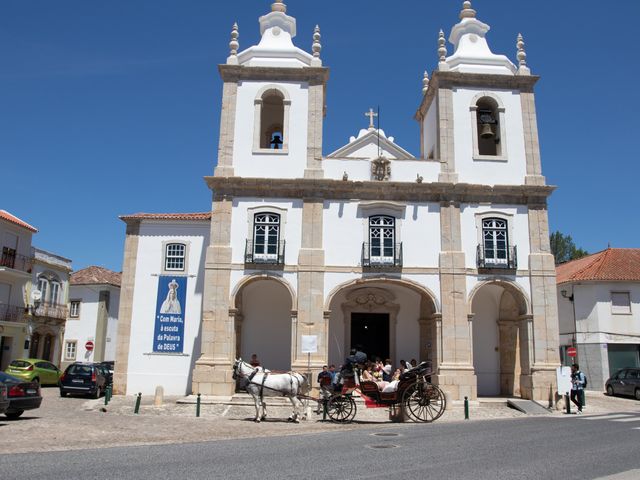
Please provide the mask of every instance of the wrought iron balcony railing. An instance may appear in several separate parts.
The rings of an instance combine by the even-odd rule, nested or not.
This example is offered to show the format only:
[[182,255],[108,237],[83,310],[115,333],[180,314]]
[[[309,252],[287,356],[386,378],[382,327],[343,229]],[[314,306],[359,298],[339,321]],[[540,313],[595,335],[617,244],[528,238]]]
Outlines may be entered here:
[[44,317],[56,319],[67,319],[68,307],[65,305],[55,304],[44,302],[39,304],[37,308],[33,312],[34,315],[40,317]]
[[373,246],[369,243],[363,243],[361,260],[363,268],[376,268],[391,267],[398,268],[402,267],[403,262],[402,243],[401,242],[385,248],[378,245]]
[[285,259],[285,241],[283,240],[275,244],[264,245],[264,244],[257,245],[256,246],[252,240],[246,240],[245,259],[245,263],[250,264],[280,265],[284,265]]
[[19,322],[23,323],[26,322],[25,307],[21,306],[6,304],[0,304],[0,321],[11,322]]
[[516,246],[509,247],[505,249],[487,249],[482,245],[477,245],[477,265],[478,269],[500,269],[513,270],[517,269],[517,250]]
[[4,267],[22,271],[24,272],[31,273],[33,264],[33,258],[22,255],[16,253],[15,250],[7,247],[3,247],[2,252],[0,259],[0,267]]

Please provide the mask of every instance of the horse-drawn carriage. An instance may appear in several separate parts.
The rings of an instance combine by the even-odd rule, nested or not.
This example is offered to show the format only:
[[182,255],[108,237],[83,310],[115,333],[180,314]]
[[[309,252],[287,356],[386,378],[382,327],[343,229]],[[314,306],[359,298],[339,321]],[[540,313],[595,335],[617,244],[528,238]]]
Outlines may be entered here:
[[244,381],[244,388],[254,397],[257,422],[266,418],[266,407],[263,396],[284,396],[289,398],[294,408],[290,421],[296,421],[301,414],[302,399],[319,402],[316,412],[326,414],[332,422],[349,423],[355,418],[357,411],[357,404],[353,394],[358,393],[372,405],[389,407],[392,414],[404,413],[407,417],[416,422],[434,422],[445,412],[446,402],[444,394],[440,388],[430,382],[431,366],[427,361],[402,373],[393,391],[381,391],[375,381],[358,381],[359,375],[357,367],[351,374],[343,375],[340,383],[336,385],[329,383],[321,384],[321,396],[317,398],[308,396],[309,384],[305,376],[295,372],[277,373],[270,372],[259,367],[255,368],[238,358],[233,367],[234,377]]

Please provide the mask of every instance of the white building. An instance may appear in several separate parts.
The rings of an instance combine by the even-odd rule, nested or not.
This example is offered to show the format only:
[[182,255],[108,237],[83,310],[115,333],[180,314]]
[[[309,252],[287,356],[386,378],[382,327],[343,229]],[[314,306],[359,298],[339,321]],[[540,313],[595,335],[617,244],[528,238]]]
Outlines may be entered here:
[[[557,283],[561,354],[564,364],[579,363],[581,370],[588,376],[588,389],[604,391],[604,382],[621,367],[640,367],[640,249],[610,248],[583,258],[562,264],[557,267]],[[572,346],[577,348],[576,359],[566,356],[566,349]]]
[[[547,198],[553,190],[542,177],[533,89],[538,77],[530,74],[522,39],[518,37],[517,67],[505,56],[492,53],[485,37],[490,27],[476,19],[476,13],[466,1],[449,37],[454,51],[449,57],[443,32],[440,36],[437,68],[423,80],[423,97],[415,116],[421,127],[421,152],[413,156],[375,126],[373,120],[343,147],[324,157],[322,131],[329,70],[322,65],[320,30],[314,30],[311,55],[293,45],[297,24],[278,0],[260,20],[261,42],[239,52],[237,26],[231,31],[230,54],[219,70],[223,83],[219,150],[214,176],[205,179],[213,194],[212,214],[139,214],[120,217],[127,223],[115,382],[116,391],[152,392],[156,384],[173,394],[233,395],[232,361],[257,353],[263,365],[273,369],[318,370],[326,363],[341,364],[350,347],[359,343],[371,357],[431,360],[436,373],[431,377],[454,398],[504,394],[547,400],[559,360],[554,260],[548,242]],[[301,350],[302,335],[316,335],[318,351],[309,356]]]
[[[91,266],[73,273],[70,280],[69,307],[64,338],[64,346],[62,354],[62,362],[64,366],[75,361],[115,361],[121,274],[99,266]],[[91,350],[86,348],[88,341],[94,346]]]
[[28,316],[26,312],[29,303],[33,260],[31,243],[33,234],[37,233],[37,229],[15,216],[4,210],[0,210],[0,238],[2,251],[0,261],[0,370],[4,370],[13,358],[28,357],[29,350]]
[[32,252],[33,264],[31,281],[33,286],[32,291],[38,291],[39,301],[33,302],[36,307],[31,310],[30,324],[31,328],[31,340],[29,350],[29,357],[46,360],[59,366],[61,353],[62,341],[64,334],[67,315],[67,304],[69,285],[69,276],[72,270],[72,261],[61,256],[33,247]]

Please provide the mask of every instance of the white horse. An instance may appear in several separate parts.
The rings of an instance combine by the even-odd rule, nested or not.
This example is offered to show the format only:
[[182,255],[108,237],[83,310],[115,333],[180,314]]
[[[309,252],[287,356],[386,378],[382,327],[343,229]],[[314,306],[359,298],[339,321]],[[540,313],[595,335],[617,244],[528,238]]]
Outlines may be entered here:
[[305,418],[302,411],[303,403],[298,399],[298,395],[306,393],[309,385],[307,379],[304,375],[295,372],[281,373],[273,373],[260,367],[254,367],[240,359],[236,359],[233,368],[233,379],[243,379],[241,385],[253,398],[255,404],[256,414],[254,421],[258,423],[266,418],[266,405],[262,397],[288,397],[293,406],[293,412],[288,421],[298,422],[300,418]]

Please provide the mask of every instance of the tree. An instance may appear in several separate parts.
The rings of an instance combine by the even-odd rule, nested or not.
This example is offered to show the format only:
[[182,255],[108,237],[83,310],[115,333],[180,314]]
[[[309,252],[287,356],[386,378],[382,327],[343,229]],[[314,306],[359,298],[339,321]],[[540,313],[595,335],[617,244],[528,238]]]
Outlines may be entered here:
[[555,265],[583,257],[589,254],[586,250],[576,247],[576,246],[570,235],[563,235],[561,232],[557,231],[550,235],[550,245],[551,251],[555,258]]

